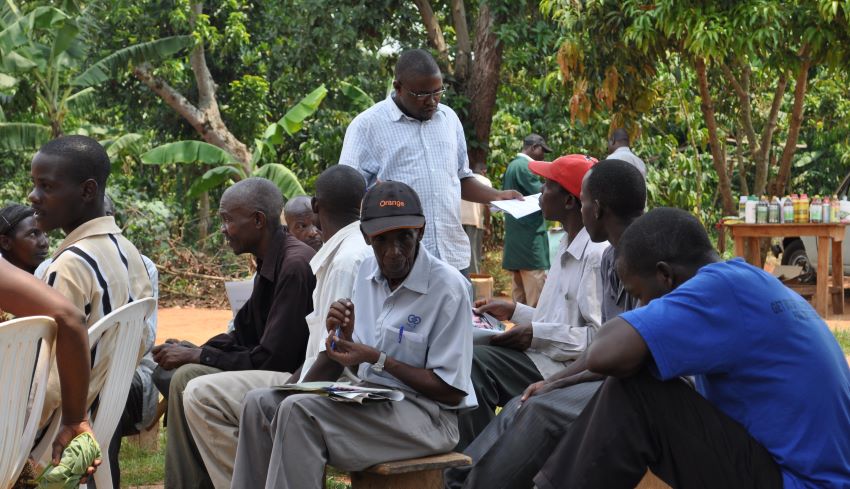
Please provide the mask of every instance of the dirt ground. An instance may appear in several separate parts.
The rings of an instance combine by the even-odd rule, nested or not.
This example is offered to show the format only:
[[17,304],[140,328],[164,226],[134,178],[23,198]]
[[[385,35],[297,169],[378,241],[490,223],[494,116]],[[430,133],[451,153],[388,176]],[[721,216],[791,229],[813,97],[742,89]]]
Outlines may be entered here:
[[200,345],[213,336],[226,331],[228,323],[232,317],[230,309],[216,309],[172,307],[174,308],[161,308],[158,313],[158,323],[156,344],[162,343],[167,339],[172,338],[189,341],[195,344]]

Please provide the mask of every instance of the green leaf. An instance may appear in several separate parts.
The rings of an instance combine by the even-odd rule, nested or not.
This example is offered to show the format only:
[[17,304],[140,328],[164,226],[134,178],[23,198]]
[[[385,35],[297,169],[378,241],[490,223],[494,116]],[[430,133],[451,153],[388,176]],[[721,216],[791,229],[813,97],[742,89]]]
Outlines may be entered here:
[[304,120],[315,113],[324,98],[327,94],[327,89],[323,83],[300,101],[285,114],[278,122],[290,136],[301,130]]
[[143,163],[148,164],[159,165],[177,163],[199,163],[219,165],[223,165],[236,164],[237,162],[230,153],[215,146],[201,141],[188,140],[186,141],[180,141],[159,146],[141,155],[141,159]]
[[268,126],[264,132],[263,136],[263,140],[268,143],[272,145],[278,145],[283,142],[283,138],[284,130],[282,125],[278,123],[273,123]]
[[95,113],[97,109],[97,99],[95,90],[92,86],[81,90],[69,96],[66,100],[66,104],[68,108],[77,113],[81,113],[86,110],[90,110]]
[[18,79],[0,72],[0,90],[9,90],[15,87],[18,83]]
[[17,151],[26,150],[36,150],[51,138],[51,129],[47,126],[30,123],[0,123],[0,149],[5,150]]
[[28,72],[39,66],[37,63],[27,58],[16,52],[11,52],[3,56],[3,64],[7,72],[15,74],[24,73]]
[[75,22],[69,20],[64,22],[63,26],[59,30],[56,35],[52,48],[50,56],[51,60],[56,59],[56,57],[65,52],[71,45],[79,32],[79,29]]
[[288,200],[296,196],[307,195],[294,173],[282,164],[274,163],[269,163],[255,170],[252,176],[262,177],[271,181],[280,188],[282,195]]
[[35,9],[25,17],[29,17],[29,25],[31,29],[47,29],[52,28],[69,19],[70,17],[62,11],[53,7],[42,6]]
[[199,196],[204,192],[210,190],[223,184],[230,179],[239,179],[243,176],[240,170],[232,166],[219,166],[209,170],[193,182],[189,189],[188,194],[189,198],[195,198]]
[[117,51],[96,63],[72,81],[72,85],[83,86],[90,86],[98,84],[110,79],[123,70],[130,64],[139,64],[143,62],[151,62],[167,58],[183,49],[194,46],[194,38],[188,35],[163,38],[149,42],[134,45]]
[[367,109],[375,103],[373,99],[364,91],[360,87],[344,81],[340,82],[341,91],[347,98],[351,100],[358,111]]
[[140,149],[140,143],[143,139],[142,134],[133,133],[129,133],[121,136],[114,140],[101,142],[104,147],[105,148],[110,159],[113,160],[123,154],[128,153],[138,153]]

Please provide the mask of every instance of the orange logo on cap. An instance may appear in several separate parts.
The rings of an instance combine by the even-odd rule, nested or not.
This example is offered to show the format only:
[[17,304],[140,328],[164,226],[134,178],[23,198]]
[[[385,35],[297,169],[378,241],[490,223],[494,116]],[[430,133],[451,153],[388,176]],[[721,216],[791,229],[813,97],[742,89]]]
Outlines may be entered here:
[[404,201],[394,200],[382,200],[379,204],[380,207],[391,206],[399,207],[403,207],[405,206],[405,202]]

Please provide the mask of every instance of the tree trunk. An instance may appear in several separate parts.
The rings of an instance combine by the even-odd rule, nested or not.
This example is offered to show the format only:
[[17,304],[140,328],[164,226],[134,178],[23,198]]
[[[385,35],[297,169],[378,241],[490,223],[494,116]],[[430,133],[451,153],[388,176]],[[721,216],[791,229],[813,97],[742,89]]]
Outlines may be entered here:
[[469,74],[469,68],[471,61],[472,51],[467,22],[467,18],[464,4],[464,0],[452,0],[451,5],[453,24],[455,29],[457,44],[456,48],[455,67],[455,75],[461,83],[465,82]]
[[737,207],[732,196],[730,179],[726,167],[723,148],[721,148],[715,116],[715,112],[709,89],[704,58],[698,57],[694,61],[695,68],[698,78],[699,90],[701,98],[701,107],[709,134],[709,144],[712,156],[713,164],[718,175],[718,189],[724,214],[729,215],[737,212]]
[[474,137],[468,149],[469,158],[471,167],[485,164],[489,150],[489,140],[498,87],[500,82],[500,70],[502,61],[503,47],[495,32],[495,26],[500,22],[486,2],[482,2],[479,8],[476,30],[474,51],[475,55],[471,76],[467,85],[465,92],[470,101],[468,108],[467,121],[472,128]]
[[[229,130],[221,117],[216,98],[216,85],[207,67],[203,43],[198,43],[190,54],[190,64],[195,77],[198,90],[198,106],[193,104],[165,81],[154,76],[150,65],[145,63],[134,68],[133,72],[136,77],[145,84],[188,122],[206,142],[227,151],[239,161],[247,175],[251,174],[251,154],[246,145],[237,139]],[[202,13],[202,3],[192,4],[190,24],[194,26],[194,19]]]
[[202,241],[208,237],[210,222],[210,208],[209,193],[205,191],[200,195],[199,210],[199,239]]
[[811,59],[809,55],[809,46],[805,45],[801,51],[801,61],[795,84],[794,97],[787,138],[779,164],[779,170],[777,175],[770,187],[772,195],[779,195],[784,193],[789,179],[791,162],[794,155],[801,125],[803,120],[804,100],[807,89],[808,72],[811,63]]
[[450,69],[452,69],[448,61],[448,48],[437,18],[431,5],[428,0],[413,0],[422,18],[423,24],[426,30],[429,43],[438,53],[438,58],[440,62]]

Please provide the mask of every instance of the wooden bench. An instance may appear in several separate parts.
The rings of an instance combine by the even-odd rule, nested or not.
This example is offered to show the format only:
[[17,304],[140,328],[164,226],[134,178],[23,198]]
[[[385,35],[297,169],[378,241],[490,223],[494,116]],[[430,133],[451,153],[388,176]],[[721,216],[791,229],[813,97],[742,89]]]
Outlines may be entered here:
[[[448,468],[471,465],[472,461],[470,457],[455,452],[427,457],[389,462],[375,465],[359,472],[351,473],[351,489],[444,489],[443,471]],[[670,489],[669,486],[648,470],[645,476],[635,489]]]
[[377,464],[362,471],[351,473],[351,489],[444,489],[443,471],[448,468],[471,465],[472,461],[470,457],[459,453],[452,452],[433,456],[389,462]]
[[636,488],[637,489],[670,489],[670,486],[653,474],[651,471],[647,470],[646,474]]

